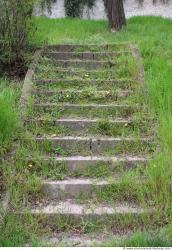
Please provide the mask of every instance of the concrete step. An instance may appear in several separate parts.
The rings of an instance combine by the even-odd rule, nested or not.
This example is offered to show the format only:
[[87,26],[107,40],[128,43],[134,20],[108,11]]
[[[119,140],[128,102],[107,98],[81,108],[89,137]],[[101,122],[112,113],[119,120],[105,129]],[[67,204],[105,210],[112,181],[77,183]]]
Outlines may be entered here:
[[[135,117],[142,119],[140,114],[144,115],[144,109],[138,104],[134,98],[129,101],[135,105],[127,105],[121,102],[106,104],[112,95],[118,100],[124,99],[134,93],[130,90],[135,90],[136,95],[140,86],[137,80],[138,76],[134,64],[125,57],[121,57],[129,54],[129,45],[104,45],[99,47],[92,45],[62,45],[48,46],[45,50],[42,58],[37,66],[35,71],[36,101],[40,98],[43,103],[35,103],[31,110],[33,119],[31,122],[39,125],[64,126],[72,130],[71,136],[66,136],[66,132],[62,132],[65,136],[59,134],[48,128],[52,134],[48,136],[46,131],[44,136],[38,136],[24,139],[23,143],[33,144],[42,156],[36,161],[31,164],[33,168],[29,169],[41,178],[51,178],[40,181],[42,193],[25,200],[25,207],[15,212],[19,215],[19,219],[29,215],[36,217],[43,227],[53,228],[57,231],[60,227],[73,225],[80,230],[81,225],[87,226],[90,221],[92,226],[101,224],[115,227],[116,231],[120,228],[136,228],[144,225],[146,216],[152,216],[154,209],[146,207],[146,201],[141,207],[138,205],[141,199],[138,195],[140,188],[145,184],[143,180],[134,178],[129,171],[136,167],[144,168],[156,145],[153,137],[133,137],[129,132],[130,138],[121,134],[114,137],[110,135],[106,136],[86,135],[78,136],[74,132],[91,129],[97,126],[100,119],[107,121],[116,128],[132,125]],[[97,104],[92,101],[88,105],[89,95],[83,97],[83,86],[97,86],[98,97],[104,98],[105,104]],[[76,91],[72,91],[72,99],[67,99],[72,87]],[[80,95],[78,104],[70,102]],[[113,86],[121,89],[113,93]],[[135,201],[137,204],[130,202],[123,202],[128,200]],[[57,88],[55,92],[49,88]],[[58,98],[62,94],[63,100]],[[122,76],[126,78],[119,80]],[[128,171],[126,175],[123,170]],[[95,97],[92,91],[91,96]],[[84,104],[79,104],[82,100]],[[110,173],[105,170],[110,169]],[[99,223],[94,225],[95,221]],[[66,103],[58,103],[62,101]]]
[[[142,185],[144,184],[143,180],[132,179],[130,183],[123,179],[121,179],[122,175],[121,177],[116,175],[117,176],[112,176],[109,178],[100,179],[84,178],[67,178],[63,180],[53,180],[55,181],[49,180],[45,180],[41,181],[41,189],[42,193],[50,199],[57,199],[61,200],[68,199],[81,199],[82,202],[84,198],[84,200],[87,199],[104,199],[103,197],[99,197],[103,193],[109,194],[113,194],[113,197],[109,197],[109,201],[117,201],[116,198],[118,195],[121,199],[121,195],[122,193],[123,197],[125,197],[127,192],[127,197],[131,199],[135,196],[135,193],[133,193],[133,189],[137,188]],[[119,190],[121,190],[121,194],[120,193],[119,195]]]
[[[109,231],[104,230],[103,232],[98,231],[98,232],[85,233],[81,231],[70,230],[67,232],[55,232],[51,233],[51,232],[47,235],[42,235],[38,242],[40,242],[39,246],[44,247],[96,247],[105,245],[113,240],[115,242],[119,242],[119,244],[124,241],[122,241],[126,235],[129,239],[129,237],[131,233],[131,229],[126,229],[125,233],[127,234],[123,235],[122,234],[123,230],[120,231],[121,235],[120,235],[118,231],[118,234],[113,234],[113,230],[107,230]],[[31,245],[27,245],[28,248]]]
[[114,157],[115,156],[109,157],[111,156],[79,156],[59,157],[43,157],[41,158],[43,162],[46,162],[46,166],[48,163],[50,170],[52,165],[54,167],[59,167],[59,165],[63,164],[67,170],[68,173],[71,173],[76,172],[81,174],[81,175],[86,173],[88,169],[92,169],[91,173],[92,171],[93,173],[94,169],[96,170],[102,166],[113,173],[117,173],[120,171],[128,171],[133,169],[137,167],[137,166],[141,166],[146,165],[149,158],[146,156],[128,156],[126,155],[122,157],[118,156]]
[[96,118],[98,117],[104,119],[108,117],[110,119],[114,119],[117,117],[122,118],[130,117],[130,116],[138,111],[140,107],[137,104],[132,106],[130,105],[110,104],[71,104],[65,103],[61,104],[53,103],[43,103],[39,104],[34,104],[34,110],[40,113],[38,113],[38,114],[42,115],[41,113],[43,113],[47,112],[55,117],[59,116],[58,117],[62,118],[68,117],[68,118],[77,116],[82,117],[82,116],[92,118]]
[[88,137],[76,137],[68,136],[64,137],[35,137],[30,140],[34,140],[42,146],[44,150],[44,145],[48,143],[51,147],[51,152],[53,153],[56,149],[57,147],[63,149],[67,153],[73,154],[80,153],[85,155],[86,154],[90,154],[90,152],[95,155],[105,153],[103,154],[108,154],[129,153],[127,154],[134,153],[143,152],[143,153],[147,152],[151,152],[155,150],[155,146],[153,142],[153,139],[147,138],[124,138],[102,137],[94,138]]
[[[73,222],[77,227],[77,223],[90,222],[96,221],[100,223],[119,226],[120,228],[120,224],[124,226],[137,223],[138,226],[138,222],[142,223],[142,217],[148,214],[152,214],[154,210],[151,208],[142,208],[135,204],[125,203],[116,203],[113,205],[106,204],[102,204],[96,205],[88,202],[84,204],[80,204],[75,201],[69,199],[64,201],[52,200],[48,200],[37,206],[32,207],[28,207],[30,214],[39,219],[41,219],[41,221],[44,225],[47,224],[50,226],[57,226],[58,220],[63,220],[67,222],[68,220],[68,225]],[[24,215],[27,210],[23,209],[15,213],[19,215]]]
[[129,50],[129,48],[128,44],[123,43],[119,44],[120,43],[116,44],[115,43],[111,44],[106,44],[97,46],[97,45],[90,45],[68,44],[50,45],[45,48],[45,51],[64,52],[95,52],[109,51],[124,51]]
[[[119,67],[107,68],[101,68],[100,70],[100,67],[105,66],[107,62],[98,64],[98,66],[93,67],[93,65],[88,63],[88,64],[87,68],[82,68],[86,66],[84,64],[79,62],[80,68],[72,67],[72,64],[70,68],[65,68],[63,63],[59,64],[61,66],[53,65],[53,63],[49,64],[48,68],[42,69],[43,68],[38,68],[35,76],[35,80],[42,78],[47,79],[46,77],[48,76],[52,79],[62,79],[67,80],[72,78],[78,80],[113,80],[125,77],[126,78],[135,80],[134,76],[133,76],[129,70],[125,66],[126,72],[125,76],[124,76]],[[50,63],[50,61],[45,62]],[[86,61],[83,62],[86,64]],[[93,63],[96,64],[96,62]]]
[[61,136],[65,135],[66,136],[109,136],[113,137],[118,136],[147,136],[154,135],[154,130],[149,128],[145,127],[145,124],[151,124],[151,120],[146,121],[140,118],[136,120],[130,118],[122,119],[118,118],[114,119],[91,119],[82,117],[70,118],[64,118],[58,119],[54,118],[49,118],[45,116],[45,117],[38,118],[26,119],[24,123],[28,130],[32,132],[35,135],[40,135],[38,136],[57,134],[55,135]]
[[[111,60],[107,61],[103,60],[102,61],[98,60],[62,60],[50,59],[46,59],[46,63],[55,65],[56,67],[65,68],[82,68],[86,70],[94,70],[106,68],[106,69],[110,69],[115,68],[116,64],[115,60]],[[41,61],[40,62],[41,64]]]
[[96,79],[92,80],[86,79],[76,79],[70,78],[72,79],[55,78],[57,79],[38,79],[34,81],[34,82],[38,89],[41,88],[50,89],[56,89],[60,88],[67,89],[73,87],[76,89],[83,89],[83,87],[88,86],[93,86],[97,88],[97,90],[111,90],[116,88],[125,89],[129,89],[133,90],[137,87],[140,85],[136,82],[137,81],[126,79],[121,80],[119,79],[108,79],[110,80],[104,79],[100,80]]
[[114,129],[118,134],[118,130],[122,131],[123,132],[128,128],[132,128],[133,125],[134,127],[134,122],[130,119],[124,119],[108,120],[108,121],[100,119],[88,119],[82,118],[56,119],[49,119],[40,118],[36,119],[31,119],[26,121],[26,125],[31,124],[34,126],[34,124],[43,128],[46,127],[57,127],[57,131],[60,125],[67,129],[66,133],[76,133],[78,134],[82,132],[83,133],[88,133],[92,131],[96,134],[96,130],[97,130],[97,134],[102,134],[98,131],[104,126],[106,127],[104,132],[108,134],[108,129]]
[[[53,134],[60,136],[97,136],[95,137],[102,136],[112,136],[110,137],[121,136],[144,136],[153,135],[154,133],[153,129],[149,129],[145,127],[146,121],[141,120],[127,119],[120,119],[118,118],[113,120],[111,119],[108,120],[104,119],[88,119],[80,117],[76,118],[65,118],[59,119],[53,118],[55,119],[44,117],[39,118],[26,119],[24,123],[29,131],[35,135],[42,136],[46,134],[50,136]],[[149,120],[147,123],[150,124]]]
[[72,60],[76,59],[83,60],[100,60],[104,59],[108,60],[117,58],[121,56],[125,56],[132,53],[129,51],[114,51],[116,52],[111,51],[95,52],[60,52],[62,51],[54,52],[48,52],[48,51],[44,53],[43,56],[53,59],[58,60]]
[[71,89],[69,90],[59,90],[55,91],[47,90],[35,90],[33,93],[37,99],[38,102],[70,102],[74,103],[79,102],[83,102],[87,101],[87,103],[92,102],[110,102],[115,101],[126,100],[127,97],[132,96],[133,96],[133,91],[131,90],[126,90],[120,91],[122,90],[110,91],[98,91],[86,89],[84,90],[79,90]]

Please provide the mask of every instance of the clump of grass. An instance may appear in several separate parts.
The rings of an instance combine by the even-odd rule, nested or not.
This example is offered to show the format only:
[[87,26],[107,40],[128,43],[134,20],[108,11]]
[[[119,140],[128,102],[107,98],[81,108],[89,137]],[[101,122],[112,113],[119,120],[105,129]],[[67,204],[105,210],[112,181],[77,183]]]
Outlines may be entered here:
[[39,172],[39,166],[38,162],[40,161],[40,157],[41,153],[35,143],[32,143],[32,145],[25,145],[25,143],[18,143],[18,145],[16,145],[15,151],[15,155],[14,155],[12,160],[10,159],[3,164],[4,174],[7,180],[8,184],[8,191],[10,192],[11,196],[11,205],[12,203],[14,208],[17,208],[21,206],[21,204],[26,205],[26,207],[29,202],[34,202],[34,200],[40,196],[40,179],[37,175],[34,170],[36,163]]
[[10,149],[12,145],[13,140],[17,137],[19,125],[18,111],[16,105],[17,95],[17,91],[14,90],[6,85],[6,82],[0,79],[0,191],[4,190],[6,187],[6,181],[4,177],[4,170],[3,165],[1,161],[1,158],[3,158],[5,153],[7,153]]
[[3,247],[8,247],[23,246],[28,242],[33,246],[37,246],[37,239],[36,235],[37,235],[40,228],[39,224],[38,226],[36,219],[35,221],[29,214],[26,217],[28,218],[25,220],[14,215],[9,215],[5,218],[4,222],[3,227],[0,227],[0,246]]
[[167,226],[158,231],[156,230],[155,232],[149,231],[136,231],[127,237],[121,237],[114,239],[112,239],[101,244],[99,244],[99,246],[103,247],[120,247],[118,246],[127,247],[171,247],[172,243],[171,237],[172,231],[172,230],[171,226]]
[[8,87],[2,87],[6,84],[0,80],[0,107],[1,111],[0,112],[0,156],[10,145],[12,141],[16,136],[17,128],[19,127],[19,123],[18,112],[15,105],[16,98],[16,94],[14,90]]

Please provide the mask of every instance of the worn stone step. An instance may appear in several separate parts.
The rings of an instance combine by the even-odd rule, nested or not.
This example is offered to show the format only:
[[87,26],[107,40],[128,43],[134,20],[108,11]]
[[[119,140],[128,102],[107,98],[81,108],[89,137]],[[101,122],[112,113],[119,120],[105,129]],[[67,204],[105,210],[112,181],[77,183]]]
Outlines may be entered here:
[[75,89],[81,89],[86,86],[92,86],[97,88],[97,90],[109,90],[118,88],[121,89],[127,89],[134,90],[135,88],[140,86],[140,84],[136,81],[128,79],[118,80],[118,79],[110,80],[104,79],[100,80],[94,79],[95,80],[83,79],[64,79],[58,78],[56,79],[38,79],[34,81],[34,83],[38,89],[42,88],[49,89],[57,89],[61,88],[66,89],[70,88],[75,87]]
[[[57,226],[58,220],[62,219],[68,221],[68,224],[73,223],[77,226],[77,223],[90,222],[96,221],[100,223],[119,226],[122,225],[128,225],[134,224],[138,225],[138,222],[142,223],[142,217],[148,214],[151,214],[155,211],[151,208],[143,208],[135,204],[129,203],[115,203],[114,205],[104,204],[106,203],[96,205],[94,204],[90,204],[88,200],[86,204],[80,204],[75,201],[69,199],[64,201],[52,200],[48,200],[41,204],[41,203],[37,206],[32,207],[28,207],[30,214],[39,219],[41,219],[41,222],[50,226]],[[19,215],[24,215],[26,210],[24,209],[15,213]]]
[[54,117],[66,118],[65,117],[71,118],[69,117],[78,117],[76,116],[83,117],[88,117],[93,118],[91,117],[98,118],[96,117],[103,118],[103,119],[108,117],[109,119],[119,117],[119,118],[124,117],[128,117],[135,113],[139,111],[139,106],[137,105],[132,105],[134,106],[129,105],[111,104],[69,104],[65,103],[61,104],[53,103],[43,103],[39,104],[34,104],[34,110],[38,112],[36,113],[41,116],[46,113],[53,116]]
[[129,136],[133,135],[137,136],[140,135],[144,136],[149,135],[153,135],[153,129],[149,129],[144,125],[147,121],[131,119],[120,119],[118,118],[113,120],[111,119],[105,120],[107,119],[88,119],[80,117],[76,118],[65,118],[59,119],[53,118],[55,119],[44,117],[39,118],[27,119],[24,122],[29,131],[30,131],[35,135],[50,135],[55,134],[59,136],[89,136]]
[[[49,64],[46,69],[38,68],[35,76],[35,80],[42,78],[47,79],[47,76],[52,79],[62,79],[67,80],[72,78],[78,80],[101,80],[101,81],[106,79],[107,81],[109,80],[113,80],[123,78],[137,80],[133,74],[133,72],[125,66],[122,70],[118,67],[114,68],[108,68],[94,69],[96,68],[89,66],[91,65],[87,66],[91,68],[69,68],[54,66],[53,64]],[[125,68],[126,72],[125,76],[124,77],[123,71]]]
[[[103,232],[97,231],[99,232],[91,232],[85,233],[80,231],[76,232],[75,230],[71,230],[67,232],[51,232],[47,235],[41,235],[41,238],[39,239],[40,245],[38,246],[45,247],[92,247],[105,246],[108,242],[112,242],[112,239],[113,241],[121,243],[125,236],[129,238],[131,233],[131,229],[126,228],[125,233],[125,235],[122,235],[123,230],[120,231],[121,234],[117,233],[117,234],[113,233],[113,230],[103,230]],[[32,245],[26,245],[28,246],[26,247],[30,246]]]
[[55,65],[56,67],[65,68],[84,68],[86,70],[94,70],[106,68],[106,69],[110,69],[115,68],[116,64],[115,60],[111,60],[107,61],[103,60],[102,61],[98,60],[62,60],[50,59],[46,59],[46,63]]
[[63,149],[67,154],[67,152],[73,154],[80,153],[85,155],[85,154],[89,155],[91,151],[92,154],[100,154],[105,153],[103,154],[127,153],[150,152],[154,151],[154,148],[153,139],[147,138],[124,138],[102,137],[95,138],[87,137],[77,137],[67,136],[65,137],[36,137],[32,139],[36,141],[36,142],[40,144],[44,149],[44,145],[48,143],[51,145],[51,152],[53,153],[56,149],[57,147]]
[[42,55],[52,59],[61,60],[71,60],[75,59],[84,60],[100,60],[104,59],[108,60],[122,56],[128,55],[132,53],[129,51],[114,51],[116,52],[111,51],[95,52],[60,52],[62,51],[56,52],[48,52],[48,51],[46,52]]
[[36,124],[42,127],[47,126],[51,127],[55,127],[62,126],[70,130],[68,131],[71,132],[79,132],[77,133],[83,132],[87,130],[91,130],[91,129],[95,132],[94,130],[97,128],[98,129],[101,125],[108,126],[108,125],[112,127],[117,130],[117,129],[126,128],[132,126],[134,122],[130,119],[124,119],[108,120],[108,121],[100,119],[94,119],[76,118],[56,119],[51,119],[39,118],[37,119],[31,119],[26,121],[26,124]]
[[[109,178],[94,179],[92,178],[69,178],[62,180],[45,180],[41,181],[41,189],[42,193],[50,199],[81,199],[81,201],[86,198],[91,199],[98,198],[98,196],[100,200],[105,199],[102,197],[100,198],[102,192],[103,193],[112,194],[113,192],[113,197],[109,197],[109,201],[114,202],[114,198],[116,202],[117,196],[120,196],[120,200],[121,198],[121,194],[125,199],[126,193],[127,193],[128,198],[132,199],[135,194],[136,193],[132,193],[134,188],[141,186],[145,181],[141,179],[140,180],[134,179],[131,180],[131,183],[127,182],[119,176],[112,176]],[[122,190],[120,195],[118,190]],[[118,195],[115,196],[115,194],[118,194]]]
[[108,50],[112,51],[113,49],[113,51],[117,50],[118,51],[122,51],[129,50],[129,45],[124,43],[116,44],[118,43],[115,43],[111,44],[107,44],[96,46],[98,45],[84,45],[74,44],[76,45],[66,44],[54,45],[50,45],[45,48],[45,51],[51,51],[68,52],[82,52],[86,51],[89,52],[110,51]]
[[101,119],[99,118],[91,119],[83,117],[69,118],[60,118],[62,119],[54,118],[55,119],[46,117],[27,119],[24,122],[24,123],[28,130],[32,132],[35,135],[49,135],[56,134],[59,136],[64,136],[62,135],[69,136],[81,136],[85,135],[90,136],[130,136],[142,136],[154,135],[154,130],[146,127],[145,124],[151,124],[151,120],[145,120],[142,118],[138,119],[134,119],[128,118],[122,119],[118,118],[114,119]]
[[91,173],[92,172],[102,167],[102,166],[113,173],[117,173],[120,171],[126,171],[131,170],[137,167],[138,166],[144,166],[147,164],[148,160],[148,156],[127,156],[127,155],[122,157],[118,156],[114,157],[115,156],[109,157],[111,156],[101,156],[97,155],[99,156],[80,156],[58,157],[43,157],[41,158],[43,162],[46,162],[46,166],[48,163],[50,170],[52,165],[54,167],[58,166],[57,167],[63,164],[67,170],[67,172],[72,174],[76,172],[80,174],[81,176],[86,173],[88,169],[92,169]]
[[64,102],[70,102],[74,103],[79,102],[83,102],[87,101],[87,103],[90,102],[109,102],[121,100],[126,100],[127,97],[132,96],[133,98],[133,92],[132,90],[128,90],[104,91],[98,91],[86,89],[84,90],[77,90],[73,89],[67,90],[62,90],[62,89],[57,91],[45,90],[35,90],[33,93],[37,99],[37,102]]

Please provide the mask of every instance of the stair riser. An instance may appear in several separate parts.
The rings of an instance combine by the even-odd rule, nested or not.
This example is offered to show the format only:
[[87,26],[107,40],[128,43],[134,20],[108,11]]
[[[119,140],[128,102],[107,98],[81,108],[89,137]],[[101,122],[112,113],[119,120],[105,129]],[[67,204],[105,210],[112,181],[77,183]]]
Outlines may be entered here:
[[70,152],[74,154],[83,153],[91,153],[95,155],[98,154],[107,153],[111,154],[120,153],[129,153],[127,154],[133,153],[144,152],[144,153],[153,151],[152,150],[152,146],[150,142],[144,141],[122,141],[110,140],[98,141],[100,140],[93,141],[85,139],[83,140],[78,139],[74,140],[68,139],[62,140],[64,139],[52,139],[46,140],[41,138],[37,138],[36,141],[45,148],[44,147],[45,143],[49,143],[51,146],[52,152],[52,154],[55,149],[59,147],[67,152]]
[[51,92],[44,92],[42,93],[38,92],[34,92],[34,94],[36,98],[36,102],[38,103],[45,102],[50,102],[48,103],[54,102],[52,103],[58,102],[56,103],[66,102],[79,103],[77,102],[98,103],[104,103],[104,104],[113,102],[126,100],[126,98],[134,94],[131,92],[121,92],[112,94],[108,93],[96,94],[92,93],[85,93],[74,91],[76,92],[71,92],[65,91],[67,92],[59,92],[55,93]]
[[43,183],[41,187],[41,189],[42,193],[48,197],[50,199],[60,199],[58,200],[65,199],[70,199],[77,198],[75,199],[82,197],[84,194],[84,198],[90,198],[90,199],[96,196],[96,190],[102,191],[102,192],[106,190],[106,188],[110,187],[110,185],[102,185],[99,187],[93,186],[95,185],[85,184],[81,184],[73,185],[75,184],[61,185],[51,184]]
[[47,46],[47,50],[49,51],[60,52],[85,52],[83,51],[89,52],[87,51],[94,52],[110,51],[112,50],[123,51],[127,50],[128,52],[128,46],[125,44],[112,44],[110,45],[102,45],[98,47],[94,45],[59,45]]
[[[104,214],[88,214],[82,215],[75,213],[70,214],[54,213],[45,214],[45,213],[40,214],[38,213],[32,213],[33,218],[35,219],[44,226],[46,227],[48,224],[48,228],[57,229],[61,229],[59,225],[62,225],[62,223],[67,224],[69,228],[70,226],[73,228],[81,227],[88,224],[86,223],[89,223],[94,224],[99,226],[99,228],[104,228],[105,225],[109,226],[115,227],[115,230],[129,228],[135,230],[140,228],[143,226],[145,217],[152,216],[150,215],[139,214],[136,212],[135,214],[131,213],[132,214],[125,214],[121,213],[117,214],[108,214],[110,215]],[[23,214],[19,213],[18,214],[19,221],[25,218],[26,218],[27,221],[27,216]]]
[[50,162],[48,159],[43,161],[43,164],[49,165],[49,169],[55,168],[59,168],[62,164],[67,171],[69,176],[76,173],[82,176],[83,175],[87,174],[88,176],[88,170],[92,169],[91,172],[92,173],[98,169],[96,168],[100,169],[103,165],[103,169],[107,169],[107,172],[116,173],[123,171],[128,171],[133,169],[139,166],[145,167],[147,163],[147,160],[126,160],[120,161],[116,160],[112,161],[100,160],[53,160],[53,158]]
[[106,68],[107,69],[115,68],[115,62],[113,61],[109,62],[99,61],[73,61],[67,60],[69,61],[62,60],[58,60],[52,59],[47,61],[49,62],[47,63],[55,65],[56,67],[67,68],[84,68],[86,70],[94,70]]
[[124,52],[70,52],[66,53],[62,52],[48,52],[43,55],[51,59],[60,60],[72,60],[76,59],[83,60],[109,60],[118,57],[126,55],[127,55],[131,52],[127,52],[128,51]]
[[[68,128],[73,131],[80,131],[98,127],[99,123],[101,124],[101,122],[93,121],[90,122],[89,120],[87,121],[77,121],[79,120],[73,121],[62,120],[56,121],[57,120],[52,121],[36,120],[32,120],[34,121],[30,121],[30,123],[35,123],[41,126],[53,126],[55,127],[60,125],[61,126],[66,126],[64,127]],[[127,124],[128,126],[132,125],[132,123],[131,121],[123,120],[125,121],[113,122],[109,122],[108,124],[112,126],[114,126],[114,130],[116,128],[117,129],[126,125]],[[27,123],[29,122],[28,120]]]
[[50,89],[50,88],[55,90],[56,89],[66,89],[74,87],[74,88],[79,89],[83,89],[83,87],[90,86],[92,87],[93,86],[97,88],[99,90],[104,90],[106,91],[117,88],[126,89],[130,89],[132,90],[139,86],[139,84],[135,82],[131,81],[123,80],[125,81],[106,80],[93,80],[71,79],[62,79],[48,80],[44,80],[38,79],[40,80],[36,80],[35,83],[38,88]]
[[[84,70],[80,69],[81,70],[73,69],[65,69],[64,63],[59,63],[59,65],[58,65],[60,68],[55,68],[52,63],[52,67],[49,66],[49,67],[46,71],[38,70],[36,76],[35,80],[42,79],[47,79],[47,76],[53,80],[54,78],[54,80],[58,78],[66,80],[68,80],[72,78],[78,80],[105,80],[103,79],[109,80],[107,79],[111,80],[119,78],[121,78],[120,73],[115,70],[113,67],[113,69],[107,68],[108,69],[103,68],[102,70],[102,65],[99,65],[95,69],[94,65],[88,64],[86,68],[85,67],[85,66],[80,63],[78,67],[80,67],[80,68],[84,66]],[[131,75],[128,71],[126,77],[127,78],[131,79]],[[63,70],[62,68],[63,66],[64,68]],[[71,64],[70,67],[72,67]]]
[[127,122],[126,120],[126,123],[121,122],[111,123],[92,122],[74,121],[58,120],[50,121],[46,121],[46,119],[43,121],[39,120],[30,120],[25,122],[25,125],[29,131],[36,135],[43,136],[46,134],[50,136],[54,135],[63,136],[94,136],[98,137],[103,136],[117,137],[121,136],[126,137],[130,136],[131,134],[137,136],[144,136],[151,135],[154,133],[143,126],[142,127],[142,123],[136,124],[133,123],[135,122]]
[[136,184],[136,182],[131,185],[131,183],[120,183],[120,182],[116,180],[113,184],[108,183],[104,183],[97,185],[96,184],[96,183],[89,184],[89,183],[77,183],[77,179],[75,183],[69,184],[58,184],[54,182],[55,183],[42,183],[41,189],[42,193],[50,199],[64,200],[67,199],[78,199],[82,201],[85,201],[85,199],[94,199],[107,202],[107,196],[110,196],[109,197],[108,201],[112,202],[117,202],[121,197],[125,200],[131,201],[132,200],[139,199],[138,195],[136,194],[136,190],[139,190],[140,186],[144,183]]
[[56,118],[72,117],[72,115],[75,117],[84,117],[82,116],[89,118],[100,118],[104,119],[108,117],[110,119],[114,119],[118,117],[121,118],[126,118],[130,116],[138,110],[136,107],[118,106],[108,106],[110,107],[102,106],[74,106],[70,105],[68,106],[62,105],[63,106],[40,105],[42,104],[38,105],[34,104],[34,109],[38,115],[43,115],[47,113],[53,117]]
[[132,132],[134,132],[136,128],[135,128],[133,123],[129,121],[119,122],[113,122],[111,123],[109,122],[106,127],[106,123],[85,121],[67,121],[62,120],[56,121],[57,120],[52,121],[40,120],[29,120],[31,121],[26,121],[26,125],[30,131],[35,131],[35,130],[39,131],[40,135],[42,131],[42,135],[48,132],[52,131],[57,134],[59,135],[63,135],[65,130],[65,134],[66,136],[70,136],[77,135],[75,136],[84,135],[104,135],[115,136],[128,135]]

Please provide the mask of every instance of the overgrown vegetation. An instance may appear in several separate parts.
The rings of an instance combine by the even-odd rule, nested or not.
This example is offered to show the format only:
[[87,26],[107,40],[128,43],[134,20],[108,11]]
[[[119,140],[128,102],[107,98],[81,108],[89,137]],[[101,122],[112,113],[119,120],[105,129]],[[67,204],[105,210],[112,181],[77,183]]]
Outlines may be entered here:
[[[148,178],[148,187],[146,184],[143,189],[136,192],[139,197],[145,196],[159,209],[154,220],[149,221],[154,229],[168,224],[168,228],[164,229],[164,233],[158,228],[156,233],[150,233],[150,237],[147,233],[136,232],[131,238],[131,240],[126,239],[119,242],[113,241],[106,244],[112,246],[120,245],[131,246],[171,246],[171,203],[172,199],[171,195],[172,171],[171,165],[172,131],[172,97],[171,99],[172,87],[171,83],[172,75],[172,62],[171,58],[172,44],[171,46],[172,33],[171,29],[172,21],[156,17],[136,17],[128,20],[128,26],[114,36],[107,31],[107,22],[103,21],[90,21],[62,19],[56,20],[50,20],[46,18],[35,18],[35,22],[38,27],[38,31],[32,39],[38,44],[45,41],[49,44],[66,43],[95,44],[100,44],[118,42],[130,42],[138,44],[142,54],[144,62],[149,100],[148,104],[150,108],[151,115],[158,120],[158,139],[160,147],[155,156],[144,173]],[[30,148],[20,143],[15,158],[15,165],[10,163],[6,174],[10,191],[12,194],[14,204],[18,205],[25,196],[26,204],[30,197],[39,194],[39,180],[35,175],[36,170],[41,172],[43,167],[45,176],[57,175],[58,178],[63,178],[66,170],[61,166],[56,172],[52,167],[52,173],[47,171],[47,166],[40,165],[39,150],[36,145],[31,145]],[[16,227],[16,218],[12,216],[7,216],[2,231],[0,239],[0,245],[5,246],[18,246],[30,241],[32,245],[37,245],[42,244],[35,241],[35,238],[41,234],[39,230],[36,222],[28,218],[28,223],[35,224],[34,231],[32,226],[28,228],[25,224],[21,226],[19,221]],[[62,149],[57,147],[56,150],[57,155],[66,153]],[[88,172],[84,176],[97,176],[97,173]],[[14,167],[16,171],[15,178],[10,177]],[[64,221],[62,229],[68,229],[69,226]],[[78,228],[82,231],[87,228],[85,224]],[[107,124],[103,124],[103,130],[106,130]],[[9,120],[9,127],[12,132],[10,119],[6,119]],[[100,169],[106,172],[107,168],[101,167]],[[97,228],[96,224],[92,224],[92,228]],[[51,149],[51,145],[47,145],[47,149]],[[36,159],[33,163],[29,158]],[[12,137],[7,137],[7,141]],[[11,117],[12,112],[9,111]],[[52,131],[52,135],[56,132]],[[19,227],[19,234],[17,233]],[[102,125],[99,129],[102,129]]]
[[4,155],[7,154],[10,149],[14,139],[18,136],[19,126],[17,105],[18,91],[9,86],[4,80],[0,79],[0,131],[0,199],[1,197],[1,191],[5,189],[7,184],[5,178],[4,179],[3,163],[2,165]]
[[7,150],[14,138],[16,137],[18,125],[18,113],[16,105],[16,101],[18,96],[16,91],[12,88],[7,85],[4,80],[0,80],[0,105],[1,109],[0,116],[0,154],[1,156],[3,152]]
[[144,247],[171,247],[172,243],[171,236],[172,231],[170,227],[167,226],[161,230],[155,232],[137,231],[128,238],[126,237],[121,238],[112,240],[99,245],[97,243],[97,246],[106,247],[120,247],[118,246],[125,247]]

